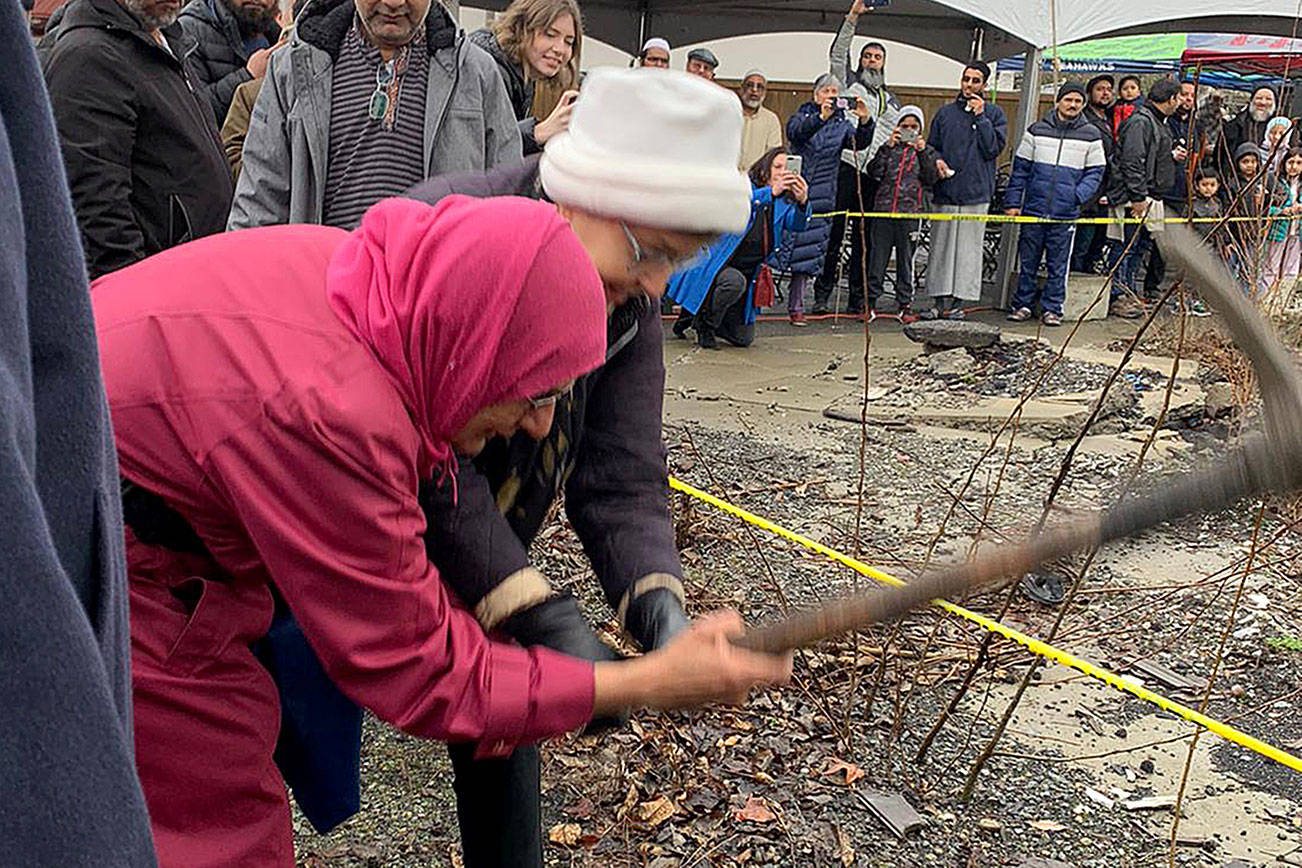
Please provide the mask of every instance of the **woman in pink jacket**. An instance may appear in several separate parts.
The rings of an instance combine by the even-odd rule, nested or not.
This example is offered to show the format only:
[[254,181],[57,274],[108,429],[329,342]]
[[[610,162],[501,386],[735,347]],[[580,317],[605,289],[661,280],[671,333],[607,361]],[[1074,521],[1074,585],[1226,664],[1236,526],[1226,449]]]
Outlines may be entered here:
[[600,364],[605,352],[606,304],[597,272],[555,207],[521,199],[473,200],[455,197],[435,206],[394,199],[373,207],[354,234],[319,226],[281,226],[211,237],[164,252],[94,283],[93,302],[123,480],[161,498],[198,537],[189,552],[128,536],[137,761],[163,866],[293,866],[292,833],[285,788],[272,758],[280,717],[275,684],[249,648],[267,632],[277,594],[293,613],[330,677],[348,697],[409,734],[474,743],[483,757],[579,728],[592,716],[638,705],[669,707],[741,697],[752,683],[785,679],[790,662],[734,650],[726,638],[741,628],[735,614],[703,619],[667,649],[635,660],[598,664],[488,640],[473,617],[451,600],[426,556],[420,482],[449,476],[458,455],[473,456],[492,436],[549,430],[552,401],[573,379]]

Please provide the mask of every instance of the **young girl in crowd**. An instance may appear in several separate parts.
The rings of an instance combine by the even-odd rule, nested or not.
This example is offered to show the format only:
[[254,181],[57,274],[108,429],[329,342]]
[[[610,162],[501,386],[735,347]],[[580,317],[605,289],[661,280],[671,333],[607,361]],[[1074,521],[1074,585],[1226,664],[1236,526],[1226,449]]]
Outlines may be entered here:
[[1261,148],[1265,174],[1278,175],[1292,144],[1292,123],[1287,117],[1277,117],[1270,120],[1266,128]]
[[1118,97],[1112,109],[1113,136],[1117,136],[1123,123],[1132,115],[1137,107],[1142,104],[1142,91],[1140,79],[1133,75],[1126,75],[1121,78],[1118,91]]
[[1270,213],[1292,218],[1274,221],[1269,232],[1259,287],[1261,294],[1276,293],[1284,298],[1291,293],[1293,283],[1297,280],[1302,262],[1302,239],[1299,235],[1298,215],[1302,213],[1302,149],[1292,147],[1283,156],[1282,165],[1283,171],[1275,186],[1275,202],[1270,208]]
[[[897,125],[887,142],[880,148],[869,166],[868,173],[877,186],[872,208],[878,212],[919,213],[924,211],[924,190],[929,190],[941,179],[944,165],[938,152],[928,146],[922,132],[925,117],[919,106],[909,105],[901,109]],[[901,322],[913,322],[917,317],[912,313],[913,283],[914,234],[919,230],[919,220],[906,218],[884,218],[871,221],[870,261],[867,285],[869,320],[875,318],[876,303],[882,294],[887,266],[893,251],[896,263],[895,293]]]
[[[577,3],[572,0],[515,0],[486,28],[473,32],[469,38],[487,51],[497,63],[518,121],[526,155],[539,152],[550,138],[568,128],[579,77],[582,37],[582,18]],[[563,92],[555,107],[545,120],[537,120],[533,115],[535,84],[540,81],[547,82],[549,87]]]

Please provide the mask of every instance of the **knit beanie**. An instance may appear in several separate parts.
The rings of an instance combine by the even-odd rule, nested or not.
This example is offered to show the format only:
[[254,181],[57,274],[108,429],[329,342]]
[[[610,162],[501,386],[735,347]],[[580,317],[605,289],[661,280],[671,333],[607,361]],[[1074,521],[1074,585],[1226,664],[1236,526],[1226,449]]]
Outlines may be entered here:
[[1096,84],[1105,81],[1115,88],[1116,84],[1115,78],[1111,74],[1105,73],[1093,76],[1087,83],[1085,87],[1087,98],[1091,94]]
[[1080,83],[1073,81],[1068,81],[1062,84],[1057,93],[1055,101],[1061,101],[1066,95],[1074,93],[1080,95],[1084,100],[1088,101],[1088,96],[1084,88]]
[[743,122],[740,104],[733,93],[699,77],[679,71],[601,68],[592,70],[573,109],[569,130],[550,139],[541,158],[540,175],[544,192],[551,200],[596,214],[651,227],[687,232],[732,233],[743,231],[750,219],[751,184],[736,167]]
[[907,116],[912,116],[917,119],[920,127],[925,127],[925,118],[923,109],[916,105],[910,104],[904,106],[900,109],[897,122]]

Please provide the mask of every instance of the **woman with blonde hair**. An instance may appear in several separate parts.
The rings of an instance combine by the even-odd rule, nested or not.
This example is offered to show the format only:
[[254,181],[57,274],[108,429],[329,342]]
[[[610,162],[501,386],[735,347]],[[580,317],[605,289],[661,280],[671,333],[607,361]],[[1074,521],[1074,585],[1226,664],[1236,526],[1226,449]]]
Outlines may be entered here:
[[[549,139],[567,129],[578,85],[582,38],[582,15],[575,0],[515,0],[486,28],[471,33],[470,39],[489,53],[497,63],[517,118],[524,143],[524,155],[539,152]],[[560,101],[545,119],[539,120],[532,116],[536,84],[540,79],[563,91]]]

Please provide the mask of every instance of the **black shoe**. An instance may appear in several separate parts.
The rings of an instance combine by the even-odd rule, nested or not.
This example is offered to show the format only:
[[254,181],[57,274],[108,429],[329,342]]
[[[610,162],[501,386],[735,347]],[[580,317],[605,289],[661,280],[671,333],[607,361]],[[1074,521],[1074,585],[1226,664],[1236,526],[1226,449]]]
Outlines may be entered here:
[[719,347],[714,330],[708,326],[698,325],[697,328],[698,344],[702,349],[715,350],[719,349]]
[[672,332],[675,337],[679,339],[686,339],[686,333],[691,326],[692,320],[678,319],[674,324],[672,328]]
[[811,310],[811,315],[826,315],[832,312],[826,303],[816,303]]

